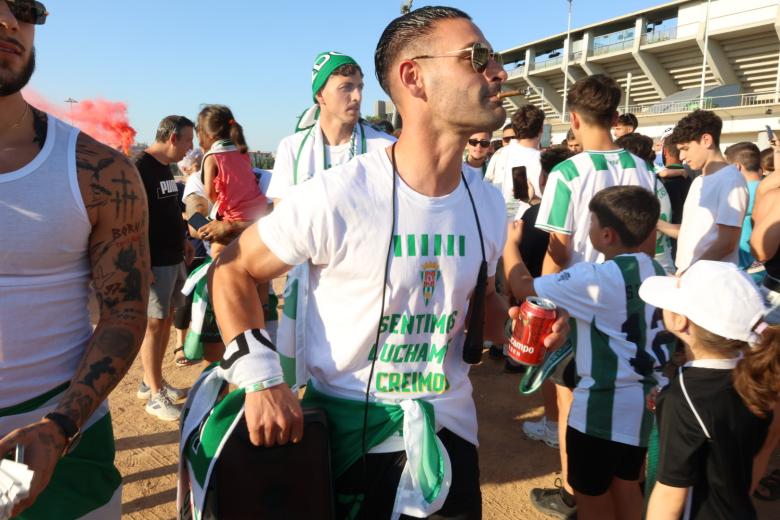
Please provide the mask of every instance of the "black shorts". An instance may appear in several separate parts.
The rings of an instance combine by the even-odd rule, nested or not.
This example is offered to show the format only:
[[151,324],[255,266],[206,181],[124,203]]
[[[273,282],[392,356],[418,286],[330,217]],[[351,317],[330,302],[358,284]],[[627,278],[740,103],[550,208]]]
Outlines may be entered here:
[[[405,451],[392,453],[374,454],[366,455],[366,469],[360,460],[352,465],[335,482],[336,505],[336,518],[353,518],[361,520],[383,520],[391,517],[399,480],[406,461]],[[467,520],[481,520],[481,494],[479,480],[479,469],[477,447],[444,428],[437,435],[447,450],[451,462],[452,472],[452,483],[447,497],[441,510],[429,517],[430,519]],[[362,495],[359,507],[350,499]],[[400,519],[411,519],[407,515],[402,515]]]
[[638,481],[648,448],[634,446],[590,436],[567,426],[566,437],[566,449],[568,460],[568,483],[579,493],[590,496],[598,496],[607,492],[614,478],[630,481]]
[[572,389],[576,388],[577,381],[576,366],[574,353],[572,352],[560,361],[548,378],[552,382],[557,385]]

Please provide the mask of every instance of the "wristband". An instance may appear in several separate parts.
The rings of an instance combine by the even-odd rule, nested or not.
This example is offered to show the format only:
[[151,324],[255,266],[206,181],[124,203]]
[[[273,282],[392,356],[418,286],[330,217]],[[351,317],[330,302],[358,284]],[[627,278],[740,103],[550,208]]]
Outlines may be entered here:
[[243,332],[234,338],[227,346],[219,367],[222,377],[230,383],[244,389],[251,388],[256,388],[249,391],[258,391],[283,382],[283,374],[279,356],[266,331],[261,329],[252,329]]
[[255,383],[251,385],[244,387],[245,393],[251,393],[261,391],[280,384],[284,382],[283,377],[276,377],[269,380],[261,382]]

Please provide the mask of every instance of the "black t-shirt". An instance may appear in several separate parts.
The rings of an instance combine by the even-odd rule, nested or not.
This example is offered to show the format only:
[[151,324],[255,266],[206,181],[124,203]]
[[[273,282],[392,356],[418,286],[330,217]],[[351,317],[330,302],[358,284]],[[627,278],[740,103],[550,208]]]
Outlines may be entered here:
[[142,152],[135,160],[135,164],[141,175],[147,194],[149,213],[149,234],[151,261],[152,266],[176,265],[183,260],[184,243],[182,234],[184,225],[178,201],[178,189],[172,173],[169,167],[161,163],[148,153]]
[[549,240],[549,233],[535,227],[536,222],[540,207],[540,204],[536,204],[527,209],[522,216],[523,226],[523,231],[522,240],[519,248],[522,259],[532,276],[537,277],[541,276],[542,267]]
[[[680,224],[682,220],[683,209],[684,203],[691,185],[692,181],[688,176],[678,176],[663,178],[659,177],[669,195],[672,213],[669,222],[673,224]],[[677,169],[674,166],[669,169]]]
[[[679,375],[657,398],[657,411],[660,445],[657,480],[668,486],[690,488],[689,504],[682,518],[709,520],[757,519],[749,494],[753,459],[764,443],[772,417],[761,419],[749,411],[733,387],[731,369],[691,366],[684,368],[684,384],[692,403],[709,433],[708,439],[690,407],[682,390]],[[706,360],[693,363],[706,365]]]

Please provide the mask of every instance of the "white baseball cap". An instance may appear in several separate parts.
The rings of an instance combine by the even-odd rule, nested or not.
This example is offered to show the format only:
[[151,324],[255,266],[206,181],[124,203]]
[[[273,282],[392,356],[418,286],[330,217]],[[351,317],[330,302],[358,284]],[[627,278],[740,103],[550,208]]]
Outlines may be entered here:
[[665,276],[655,276],[647,278],[640,287],[639,294],[644,301],[658,308],[666,309],[684,316],[702,328],[727,339],[739,340],[751,343],[757,342],[758,336],[765,326],[763,318],[768,309],[760,290],[749,276],[732,263],[704,260],[699,260],[686,270],[681,277]]

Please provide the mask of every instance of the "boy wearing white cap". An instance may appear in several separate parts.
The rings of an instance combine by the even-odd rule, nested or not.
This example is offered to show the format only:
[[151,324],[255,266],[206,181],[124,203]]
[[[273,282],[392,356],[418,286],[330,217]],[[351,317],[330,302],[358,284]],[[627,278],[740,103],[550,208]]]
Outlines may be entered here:
[[566,448],[568,459],[568,481],[575,492],[578,519],[641,519],[642,499],[638,484],[653,421],[652,413],[645,406],[646,397],[661,380],[660,368],[670,359],[662,334],[663,326],[657,310],[639,300],[638,291],[642,280],[655,275],[664,275],[664,269],[642,250],[642,245],[653,232],[660,213],[659,202],[652,192],[640,186],[612,186],[599,191],[590,201],[590,225],[589,238],[594,248],[606,258],[604,263],[581,262],[559,273],[533,279],[522,262],[516,245],[522,237],[522,226],[510,226],[504,257],[507,279],[514,296],[519,299],[538,295],[566,308],[577,323],[569,337],[574,349],[578,380],[566,432]]
[[750,499],[753,460],[761,448],[780,392],[780,334],[777,328],[768,326],[763,320],[767,310],[758,288],[746,273],[742,272],[732,263],[701,260],[692,265],[680,278],[653,277],[646,280],[640,288],[640,298],[649,304],[662,309],[665,327],[684,343],[688,361],[679,370],[679,375],[656,399],[660,438],[660,450],[656,485],[651,495],[647,519],[652,520],[671,518],[700,519],[754,519],[757,515]]

